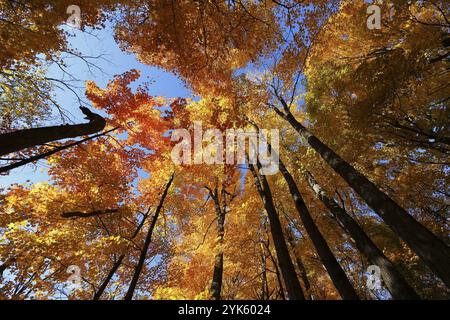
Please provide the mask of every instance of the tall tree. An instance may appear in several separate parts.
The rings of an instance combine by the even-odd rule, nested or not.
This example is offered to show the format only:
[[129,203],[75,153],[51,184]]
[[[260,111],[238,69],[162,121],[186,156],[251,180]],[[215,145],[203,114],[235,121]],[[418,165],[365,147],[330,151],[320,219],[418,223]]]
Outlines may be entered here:
[[132,300],[137,284],[145,262],[148,250],[152,240],[152,237],[157,221],[162,209],[169,190],[174,178],[174,174],[172,174],[167,183],[163,192],[159,203],[153,215],[150,226],[149,226],[145,240],[145,241],[141,250],[141,254],[138,262],[136,266],[127,292],[124,297],[124,300]]
[[392,262],[388,260],[381,250],[377,247],[353,218],[341,207],[337,204],[335,200],[329,197],[310,173],[306,171],[305,177],[310,187],[316,195],[325,205],[333,216],[353,239],[357,248],[366,256],[371,263],[380,267],[381,272],[381,276],[384,282],[394,299],[418,299],[419,297],[397,269]]
[[[93,295],[93,300],[99,300],[110,282],[112,278],[116,272],[123,262],[125,258],[125,254],[121,254],[113,264],[113,265],[105,278],[95,293],[94,297]],[[150,209],[149,209],[142,218],[141,221],[138,226],[133,233],[130,238],[130,240],[133,240],[138,235],[145,223],[147,218],[150,213]]]
[[295,118],[291,112],[288,103],[278,93],[277,96],[282,106],[282,111],[273,106],[278,115],[284,119],[303,137],[310,147],[314,149],[330,166],[337,173],[348,183],[389,226],[424,260],[433,272],[435,272],[450,288],[450,270],[445,267],[450,261],[450,249],[445,243],[417,221],[380,189],[327,146],[323,143],[298,121]]
[[[230,211],[229,205],[230,203],[236,195],[234,194],[230,194],[226,189],[226,185],[225,181],[222,185],[220,193],[218,187],[218,180],[213,190],[207,186],[206,187],[212,200],[213,200],[216,214],[217,224],[217,236],[216,241],[219,248],[214,258],[214,268],[213,277],[211,285],[211,296],[213,300],[221,300],[221,294],[223,274],[223,263],[224,255],[222,247],[223,246],[225,230],[225,215]],[[231,197],[228,200],[227,197]]]
[[278,215],[274,205],[269,185],[267,179],[262,175],[258,176],[256,167],[250,164],[249,166],[254,178],[254,182],[260,196],[264,204],[265,209],[269,218],[271,234],[275,245],[277,256],[281,271],[288,295],[289,299],[294,300],[305,300],[304,295],[293,264],[289,252]]
[[347,299],[352,300],[359,299],[358,295],[346,275],[344,271],[339,264],[311,216],[302,197],[294,179],[285,166],[280,158],[279,167],[282,174],[288,186],[293,200],[294,200],[297,211],[316,249],[321,260],[328,272],[335,286],[343,299]]

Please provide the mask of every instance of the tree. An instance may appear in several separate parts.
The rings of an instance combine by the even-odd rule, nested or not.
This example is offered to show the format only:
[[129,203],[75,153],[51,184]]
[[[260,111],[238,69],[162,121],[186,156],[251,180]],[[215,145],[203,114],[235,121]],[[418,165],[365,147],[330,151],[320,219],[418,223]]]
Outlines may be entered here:
[[231,182],[232,176],[227,179],[228,181],[223,182],[219,194],[218,184],[218,180],[213,190],[207,186],[204,187],[208,190],[209,196],[214,202],[217,224],[217,244],[219,248],[214,258],[214,269],[213,278],[211,286],[211,295],[212,299],[219,300],[221,299],[221,295],[223,272],[223,250],[219,247],[223,246],[225,230],[225,216],[230,210],[229,205],[236,196],[237,195],[229,193],[226,189],[228,184]]
[[[136,85],[141,73],[134,69],[113,77],[103,88],[93,79],[86,83],[86,104],[66,80],[49,77],[45,70],[53,64],[64,72],[68,56],[91,66],[91,60],[67,45],[72,31],[64,26],[69,1],[59,0],[48,4],[39,0],[32,3],[21,1],[0,1],[0,81],[0,153],[3,173],[27,164],[44,165],[49,177],[48,182],[13,184],[0,190],[0,299],[252,299],[272,300],[383,299],[447,299],[449,295],[448,202],[448,82],[449,42],[448,5],[443,1],[401,1],[380,3],[382,29],[367,29],[367,1],[147,1],[111,0],[81,1],[81,32],[112,30],[120,48],[144,63],[175,74],[191,89],[191,98],[164,97],[151,94],[149,84]],[[227,129],[253,131],[250,127],[279,130],[279,174],[263,176],[261,161],[242,164],[221,162],[229,151],[226,133]],[[76,94],[89,123],[66,125],[64,110],[53,99],[61,87]],[[382,287],[374,290],[367,285],[368,266],[380,266]],[[60,111],[62,126],[49,125],[54,109]],[[191,140],[199,125],[211,135]],[[184,145],[181,149],[175,129],[182,129]],[[177,155],[201,161],[173,161]],[[69,279],[68,269],[77,271]],[[16,178],[14,170],[7,179]]]
[[333,282],[343,299],[350,300],[359,299],[355,290],[337,261],[334,256],[325,240],[311,217],[299,191],[294,179],[287,169],[281,159],[279,164],[281,173],[285,179],[295,203],[296,208],[309,235],[319,255]]
[[354,240],[356,245],[360,251],[366,255],[371,263],[380,267],[383,280],[394,299],[418,299],[418,296],[395,267],[376,246],[365,233],[355,220],[349,215],[334,200],[329,197],[309,172],[305,172],[305,177],[309,185],[318,197],[325,205],[333,216]]
[[127,292],[123,300],[132,300],[134,292],[140,276],[147,254],[147,252],[151,242],[154,229],[158,218],[160,213],[163,208],[164,202],[174,178],[174,175],[172,174],[162,194],[161,199],[153,215],[145,240],[141,253],[138,264],[136,265],[134,273]]
[[82,107],[80,108],[90,122],[88,124],[70,125],[55,126],[20,130],[2,134],[0,136],[0,147],[1,149],[0,156],[5,155],[38,145],[41,145],[58,140],[92,134],[103,130],[106,125],[105,119],[99,115],[91,112],[88,108]]
[[394,201],[376,186],[312,134],[299,122],[295,119],[284,99],[281,99],[285,113],[275,108],[280,115],[288,121],[307,142],[309,146],[318,152],[321,156],[371,207],[376,212],[382,217],[384,221],[400,235],[428,265],[435,273],[441,277],[444,282],[448,283],[449,279],[448,270],[444,267],[450,259],[450,248],[426,228],[415,220],[402,208]]
[[[0,68],[7,68],[15,63],[15,61],[21,61],[27,64],[32,65],[40,58],[39,54],[43,55],[46,60],[56,59],[59,52],[68,50],[67,41],[69,33],[58,27],[71,16],[67,13],[68,7],[74,3],[66,0],[61,0],[50,2],[38,0],[31,3],[24,1],[16,1],[2,0],[0,3],[0,9],[3,14],[0,22],[1,34],[1,49]],[[114,9],[118,2],[113,0],[97,1],[94,2],[81,0],[77,3],[81,9],[81,28],[84,30],[90,27],[101,27],[104,23],[108,12]]]
[[285,284],[288,294],[290,300],[304,300],[304,295],[288,250],[279,218],[272,200],[272,196],[268,182],[264,175],[258,176],[257,171],[254,165],[250,165],[250,170],[253,175],[255,185],[262,200],[270,222],[270,228],[272,237],[273,237],[278,259]]
[[[148,1],[142,10],[138,10],[142,5],[138,3],[122,7],[122,18],[116,26],[115,33],[116,39],[124,50],[135,53],[143,63],[161,67],[177,74],[191,85],[196,92],[210,93],[231,85],[232,78],[232,70],[244,66],[249,60],[256,59],[263,50],[274,49],[272,39],[274,39],[273,29],[277,28],[276,17],[271,10],[276,4],[268,0],[263,4],[258,4],[251,1],[241,1],[229,3],[217,1],[211,2],[199,2],[183,1],[179,2],[163,1]],[[143,36],[148,41],[141,41]]]

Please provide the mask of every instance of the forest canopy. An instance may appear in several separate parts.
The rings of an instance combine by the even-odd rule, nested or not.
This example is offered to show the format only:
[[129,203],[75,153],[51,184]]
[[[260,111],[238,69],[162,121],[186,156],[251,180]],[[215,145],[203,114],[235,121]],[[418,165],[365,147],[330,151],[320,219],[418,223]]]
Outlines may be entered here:
[[[149,299],[248,300],[364,300],[450,299],[450,250],[449,246],[450,166],[450,7],[448,1],[278,0],[78,0],[32,1],[0,0],[0,300],[55,299],[115,300]],[[93,42],[101,44],[99,56],[86,53]],[[161,93],[158,76],[171,76]],[[111,61],[107,52],[114,49],[120,59]],[[79,77],[82,68],[89,70],[87,80]],[[174,87],[180,86],[189,94],[180,94]],[[82,49],[80,39],[91,39]],[[107,63],[113,75],[101,69]],[[111,36],[113,46],[101,39]]]

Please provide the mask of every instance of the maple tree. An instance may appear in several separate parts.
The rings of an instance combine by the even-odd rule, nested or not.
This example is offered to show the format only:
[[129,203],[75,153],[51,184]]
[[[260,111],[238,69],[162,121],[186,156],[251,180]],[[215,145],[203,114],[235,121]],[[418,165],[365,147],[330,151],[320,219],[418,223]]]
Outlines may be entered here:
[[[367,1],[281,1],[139,1],[115,0],[81,1],[83,30],[111,25],[119,47],[146,65],[156,66],[179,77],[193,93],[190,98],[152,96],[149,84],[136,84],[141,74],[135,68],[113,77],[104,88],[93,79],[84,85],[89,107],[80,107],[90,123],[53,126],[46,125],[51,111],[55,81],[46,76],[47,62],[62,63],[61,53],[79,55],[69,47],[69,34],[60,28],[67,18],[66,9],[70,1],[55,1],[47,7],[43,1],[25,2],[0,0],[0,111],[0,155],[5,163],[0,172],[13,179],[16,168],[45,158],[49,182],[14,184],[0,191],[0,299],[242,299],[279,300],[448,298],[450,294],[448,203],[449,128],[448,121],[449,5],[444,1],[401,1],[377,3],[382,12],[380,29],[367,28]],[[279,129],[281,146],[277,152],[269,145],[267,150],[279,156],[278,172],[272,175],[263,174],[261,161],[241,163],[208,163],[205,158],[225,159],[226,129],[257,131],[263,129]],[[177,149],[179,141],[170,137],[179,128],[191,139],[199,122],[204,130],[216,130],[218,137],[202,140],[203,154],[199,154],[197,142]],[[368,267],[379,266],[381,289],[368,288]],[[67,269],[75,266],[79,272],[78,284],[69,284]],[[189,162],[175,163],[173,150],[180,151]]]

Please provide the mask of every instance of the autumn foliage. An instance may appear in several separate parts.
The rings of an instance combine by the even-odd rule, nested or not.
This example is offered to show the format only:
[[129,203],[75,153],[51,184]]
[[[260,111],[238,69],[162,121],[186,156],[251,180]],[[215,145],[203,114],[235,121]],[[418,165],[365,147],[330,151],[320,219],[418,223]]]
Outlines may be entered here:
[[[447,1],[382,1],[380,30],[366,27],[368,1],[294,1],[165,1],[98,0],[81,2],[83,30],[112,30],[119,48],[143,63],[176,75],[193,93],[189,98],[151,95],[150,84],[140,84],[140,71],[135,69],[113,76],[104,87],[94,79],[84,84],[90,110],[106,121],[106,127],[97,128],[95,138],[87,139],[84,133],[18,150],[0,159],[2,167],[32,158],[34,165],[47,167],[48,178],[46,182],[2,185],[0,192],[0,299],[255,299],[259,300],[398,299],[446,299],[450,298],[449,177],[450,133],[449,118],[450,11]],[[66,9],[71,1],[0,1],[0,135],[35,127],[48,128],[49,113],[56,108],[51,95],[53,84],[46,76],[45,63],[64,63],[60,52],[78,53],[70,48],[70,35],[61,28],[67,16]],[[261,163],[233,164],[175,164],[170,156],[176,141],[170,138],[173,130],[181,128],[193,134],[193,122],[201,121],[204,129],[280,130],[279,173],[265,176],[260,173]],[[369,266],[379,266],[380,287],[371,288]],[[77,266],[77,281],[70,283],[68,267]],[[16,170],[5,170],[3,177],[14,179]]]

